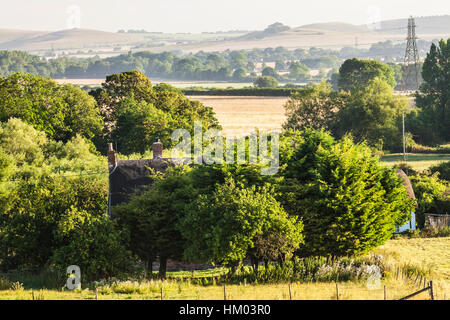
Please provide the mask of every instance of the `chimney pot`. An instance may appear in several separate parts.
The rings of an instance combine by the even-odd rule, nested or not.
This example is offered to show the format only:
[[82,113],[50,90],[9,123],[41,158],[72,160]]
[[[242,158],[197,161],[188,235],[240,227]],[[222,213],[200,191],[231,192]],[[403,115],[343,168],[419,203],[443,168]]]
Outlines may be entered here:
[[155,142],[154,142],[152,146],[153,152],[153,159],[161,159],[162,157],[163,149],[163,145],[160,141],[158,137],[157,137]]
[[110,172],[115,168],[117,163],[116,162],[115,151],[114,153],[113,145],[112,143],[108,143],[108,150],[107,154],[108,160],[108,168]]

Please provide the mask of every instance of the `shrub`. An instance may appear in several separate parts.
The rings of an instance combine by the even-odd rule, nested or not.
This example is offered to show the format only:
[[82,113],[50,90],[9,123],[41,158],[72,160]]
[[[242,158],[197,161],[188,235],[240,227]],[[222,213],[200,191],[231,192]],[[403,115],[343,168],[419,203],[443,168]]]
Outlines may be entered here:
[[419,228],[423,228],[425,221],[424,213],[433,213],[442,214],[450,211],[450,196],[445,192],[449,187],[449,183],[444,180],[439,179],[438,173],[431,174],[428,172],[410,177],[411,183],[417,200],[418,208],[417,206],[416,218]]
[[17,281],[15,282],[10,281],[10,280],[3,277],[0,277],[0,291],[3,290],[10,290],[19,291],[24,289],[23,286],[23,284]]
[[446,161],[448,162],[439,163],[441,164],[434,166],[429,169],[431,173],[439,172],[439,178],[448,182],[450,182],[450,161]]
[[124,244],[125,240],[124,234],[116,228],[115,222],[104,216],[96,217],[86,212],[71,208],[59,223],[56,232],[56,239],[62,243],[54,252],[50,260],[52,265],[59,271],[64,273],[69,265],[76,265],[80,267],[82,275],[82,279],[91,280],[107,277],[116,276],[133,270],[133,260],[130,253],[126,251]]
[[384,243],[392,236],[396,225],[401,225],[408,220],[414,205],[401,181],[393,170],[382,165],[377,157],[372,155],[372,150],[363,144],[355,144],[347,137],[340,141],[336,141],[328,134],[321,131],[306,130],[303,134],[303,141],[296,145],[294,153],[283,160],[287,164],[282,173],[285,179],[281,187],[281,201],[286,211],[293,215],[301,217],[304,223],[305,245],[301,246],[297,253],[303,256],[349,256],[363,254]]

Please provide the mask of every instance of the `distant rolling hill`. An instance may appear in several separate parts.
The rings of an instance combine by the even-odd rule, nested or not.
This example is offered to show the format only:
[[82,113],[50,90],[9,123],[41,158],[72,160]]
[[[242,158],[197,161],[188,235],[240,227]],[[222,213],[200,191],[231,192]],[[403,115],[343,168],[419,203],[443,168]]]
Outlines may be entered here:
[[[0,43],[0,49],[4,49],[27,50],[31,51],[38,50],[47,50],[52,48],[65,49],[96,48],[96,47],[107,46],[120,45],[132,43],[138,43],[144,40],[143,38],[135,34],[128,34],[114,33],[95,30],[83,29],[72,29],[54,32],[42,33],[44,32],[34,33],[25,33],[21,34],[17,33],[17,37],[13,38],[14,33],[9,34],[10,39]],[[5,33],[4,38],[7,38],[7,34]]]
[[306,25],[296,28],[301,30],[306,29],[310,29],[327,31],[342,32],[367,32],[371,30],[366,26],[359,26],[351,24],[338,22],[330,22],[328,23],[319,23]]
[[0,29],[0,44],[5,42],[17,40],[21,39],[23,40],[32,38],[46,33],[47,32],[35,31],[20,30],[6,29]]
[[[423,34],[427,35],[430,34],[450,34],[450,15],[440,15],[442,16],[437,16],[415,17],[416,28],[416,32],[418,35]],[[394,34],[400,31],[404,30],[406,33],[408,22],[408,18],[401,19],[381,21],[380,23],[376,23],[372,26],[376,28],[374,30],[377,32]]]
[[[310,29],[339,32],[374,32],[395,34],[407,32],[408,18],[403,19],[387,20],[378,22],[368,25],[356,25],[338,22],[320,23],[304,25],[297,29]],[[416,34],[446,34],[450,33],[450,15],[444,15],[438,16],[415,17],[416,29]]]
[[[282,46],[289,49],[314,47],[332,48],[337,49],[347,46],[354,46],[357,41],[360,46],[369,46],[374,43],[387,40],[398,41],[404,41],[407,31],[407,17],[402,19],[382,21],[371,26],[334,22],[309,24],[293,28],[277,23],[271,25],[263,31],[255,31],[240,35],[234,34],[226,36],[222,35],[184,34],[119,33],[108,32],[84,29],[75,29],[53,32],[12,30],[0,29],[0,50],[19,50],[35,52],[53,50],[91,50],[98,52],[105,48],[109,48],[130,46],[135,51],[149,50],[154,52],[171,51],[184,52],[237,50],[274,47]],[[420,39],[431,40],[450,37],[450,14],[440,16],[416,17],[417,28],[416,33]]]

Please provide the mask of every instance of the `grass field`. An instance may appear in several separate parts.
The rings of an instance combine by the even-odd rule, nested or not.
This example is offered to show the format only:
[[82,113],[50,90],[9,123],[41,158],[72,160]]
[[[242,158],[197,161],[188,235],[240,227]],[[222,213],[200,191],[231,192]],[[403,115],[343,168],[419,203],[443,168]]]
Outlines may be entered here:
[[[416,154],[412,153],[407,155],[407,159],[406,163],[414,169],[418,171],[422,171],[432,166],[438,165],[438,164],[446,161],[450,161],[450,154],[436,154],[432,153],[428,154]],[[382,161],[391,166],[398,164],[403,163],[403,154],[389,154],[391,155],[386,155],[380,158]]]
[[[403,238],[389,240],[385,245],[375,249],[374,253],[381,254],[386,263],[391,264],[394,269],[396,266],[413,265],[432,270],[428,280],[433,280],[437,300],[450,299],[450,252],[448,248],[450,244],[450,236],[441,238],[423,238],[411,239]],[[170,300],[174,299],[191,300],[224,300],[224,287],[220,284],[205,286],[191,284],[189,278],[190,272],[180,273],[172,274],[186,278],[182,280],[132,280],[120,282],[98,283],[98,300],[105,300],[117,299],[121,300],[134,299],[161,299],[161,287],[163,299]],[[392,271],[386,274],[384,280],[376,287],[371,288],[364,282],[339,282],[339,300],[384,300],[384,286],[386,286],[387,300],[399,299],[422,288],[423,285],[401,276],[396,277]],[[288,300],[290,296],[288,283],[277,284],[253,285],[241,283],[234,285],[226,285],[227,300]],[[96,299],[96,293],[92,285],[90,289],[82,287],[82,289],[73,291],[63,290],[6,290],[0,291],[0,299],[33,299],[56,300],[64,299],[71,300],[77,300]],[[311,283],[291,283],[291,290],[292,299],[307,300],[336,300],[336,286],[335,282],[321,283],[309,282]],[[219,270],[196,271],[195,276],[209,276],[225,271]],[[429,294],[425,292],[413,298],[421,300],[429,299]]]

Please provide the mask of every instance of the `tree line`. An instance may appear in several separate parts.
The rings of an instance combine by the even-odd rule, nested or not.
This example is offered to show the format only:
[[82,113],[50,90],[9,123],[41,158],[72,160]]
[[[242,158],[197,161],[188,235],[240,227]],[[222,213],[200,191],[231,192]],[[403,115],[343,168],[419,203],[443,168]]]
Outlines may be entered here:
[[[63,57],[44,60],[37,56],[19,51],[0,51],[0,76],[8,76],[16,72],[27,73],[55,78],[103,78],[110,74],[123,72],[131,70],[137,70],[148,76],[162,79],[228,81],[252,82],[257,78],[256,69],[256,64],[262,63],[262,75],[273,77],[282,82],[297,81],[305,82],[314,79],[330,79],[345,59],[356,56],[363,58],[383,59],[394,67],[396,75],[400,79],[404,72],[394,63],[400,60],[391,57],[396,56],[402,57],[404,53],[403,45],[395,45],[389,41],[385,43],[375,44],[369,49],[360,49],[345,47],[339,51],[335,50],[316,48],[289,50],[283,47],[260,49],[242,50],[207,53],[202,51],[194,54],[182,54],[170,52],[152,53],[147,51],[137,52],[131,52],[114,57],[101,59],[97,57],[87,59]],[[312,68],[322,70],[317,76],[311,77],[309,72]],[[274,63],[274,66],[263,65],[266,63]],[[380,52],[380,48],[385,48],[386,52]],[[425,46],[420,42],[420,48]],[[325,69],[332,69],[327,73]]]

